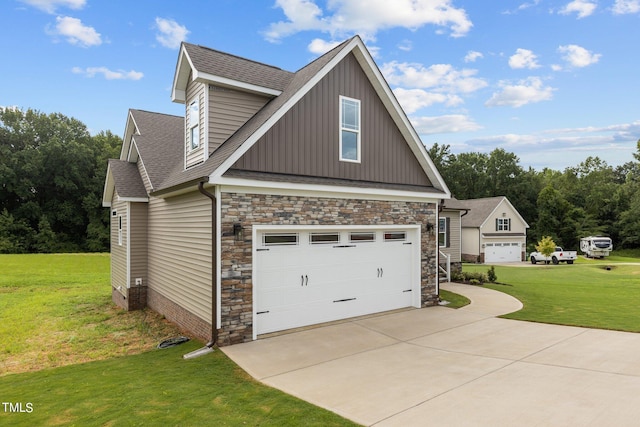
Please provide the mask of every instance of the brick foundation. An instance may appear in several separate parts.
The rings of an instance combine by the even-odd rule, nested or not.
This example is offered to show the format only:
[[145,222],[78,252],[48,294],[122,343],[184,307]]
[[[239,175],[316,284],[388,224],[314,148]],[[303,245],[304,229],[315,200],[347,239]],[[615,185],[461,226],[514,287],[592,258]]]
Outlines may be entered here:
[[127,289],[123,293],[112,287],[112,301],[118,306],[127,311],[140,310],[147,306],[147,286],[141,286],[139,287],[134,287]]
[[163,315],[170,321],[176,324],[180,328],[187,331],[197,338],[207,342],[211,340],[212,336],[212,331],[211,324],[205,321],[152,289],[148,289],[147,296],[147,303],[150,308]]

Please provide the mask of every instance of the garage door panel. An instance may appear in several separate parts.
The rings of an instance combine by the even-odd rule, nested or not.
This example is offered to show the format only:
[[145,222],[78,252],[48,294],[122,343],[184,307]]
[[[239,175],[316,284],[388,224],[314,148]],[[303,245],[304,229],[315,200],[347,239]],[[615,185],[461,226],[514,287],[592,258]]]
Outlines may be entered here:
[[[320,243],[316,237],[323,232],[316,229],[312,231],[298,231],[298,245],[272,246],[256,252],[256,296],[255,301],[256,315],[256,333],[260,334],[410,306],[413,301],[412,292],[404,292],[420,286],[416,266],[419,259],[413,252],[415,248],[413,241],[418,239],[417,232],[409,230],[404,232],[406,239],[399,241],[386,240],[384,230],[374,230],[376,238],[365,241],[350,241],[350,231],[340,231],[340,242]],[[367,230],[358,237],[364,234],[373,235],[373,231]],[[329,231],[325,235],[333,234],[334,241],[336,232]],[[397,238],[399,233],[393,233],[392,238]]]

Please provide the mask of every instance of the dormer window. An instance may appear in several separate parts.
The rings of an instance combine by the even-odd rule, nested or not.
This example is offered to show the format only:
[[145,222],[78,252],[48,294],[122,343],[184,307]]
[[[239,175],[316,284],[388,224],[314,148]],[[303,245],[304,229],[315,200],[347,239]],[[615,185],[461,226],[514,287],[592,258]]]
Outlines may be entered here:
[[354,162],[359,163],[361,156],[360,114],[360,100],[340,96],[340,104],[339,108],[340,120],[340,132],[339,141],[340,161]]
[[200,144],[199,129],[199,104],[196,98],[189,106],[189,129],[190,147],[192,151],[198,148]]

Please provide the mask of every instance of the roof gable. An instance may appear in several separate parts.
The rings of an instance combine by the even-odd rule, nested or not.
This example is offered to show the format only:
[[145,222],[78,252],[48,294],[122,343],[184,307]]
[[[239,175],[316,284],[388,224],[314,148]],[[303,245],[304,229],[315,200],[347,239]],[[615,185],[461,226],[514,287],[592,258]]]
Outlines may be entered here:
[[[353,54],[348,54],[274,124],[231,168],[235,169],[284,174],[344,179],[374,183],[402,184],[431,187],[431,183],[393,120]],[[338,133],[340,124],[339,113],[339,101],[341,95],[361,101],[361,132],[362,138],[361,159],[358,163],[339,161]]]
[[279,68],[201,46],[182,42],[172,89],[172,101],[177,102],[185,102],[186,96],[186,89],[190,76],[193,81],[204,81],[224,87],[230,87],[246,91],[276,96],[280,95],[294,74]]
[[513,211],[518,218],[527,229],[529,226],[512,204],[509,201],[505,196],[493,197],[476,199],[472,199],[460,201],[469,211],[467,215],[463,216],[462,221],[462,227],[479,228],[485,225],[486,222],[493,217],[493,213],[503,204],[507,205],[509,209]]

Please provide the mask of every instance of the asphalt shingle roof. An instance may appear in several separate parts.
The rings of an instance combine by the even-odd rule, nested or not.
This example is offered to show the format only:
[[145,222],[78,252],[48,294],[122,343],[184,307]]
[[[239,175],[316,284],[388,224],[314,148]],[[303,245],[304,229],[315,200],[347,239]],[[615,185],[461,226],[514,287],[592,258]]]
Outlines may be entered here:
[[127,161],[114,159],[109,159],[109,165],[114,181],[116,191],[119,197],[130,198],[144,198],[148,197],[145,187],[139,172],[135,163],[131,163]]

